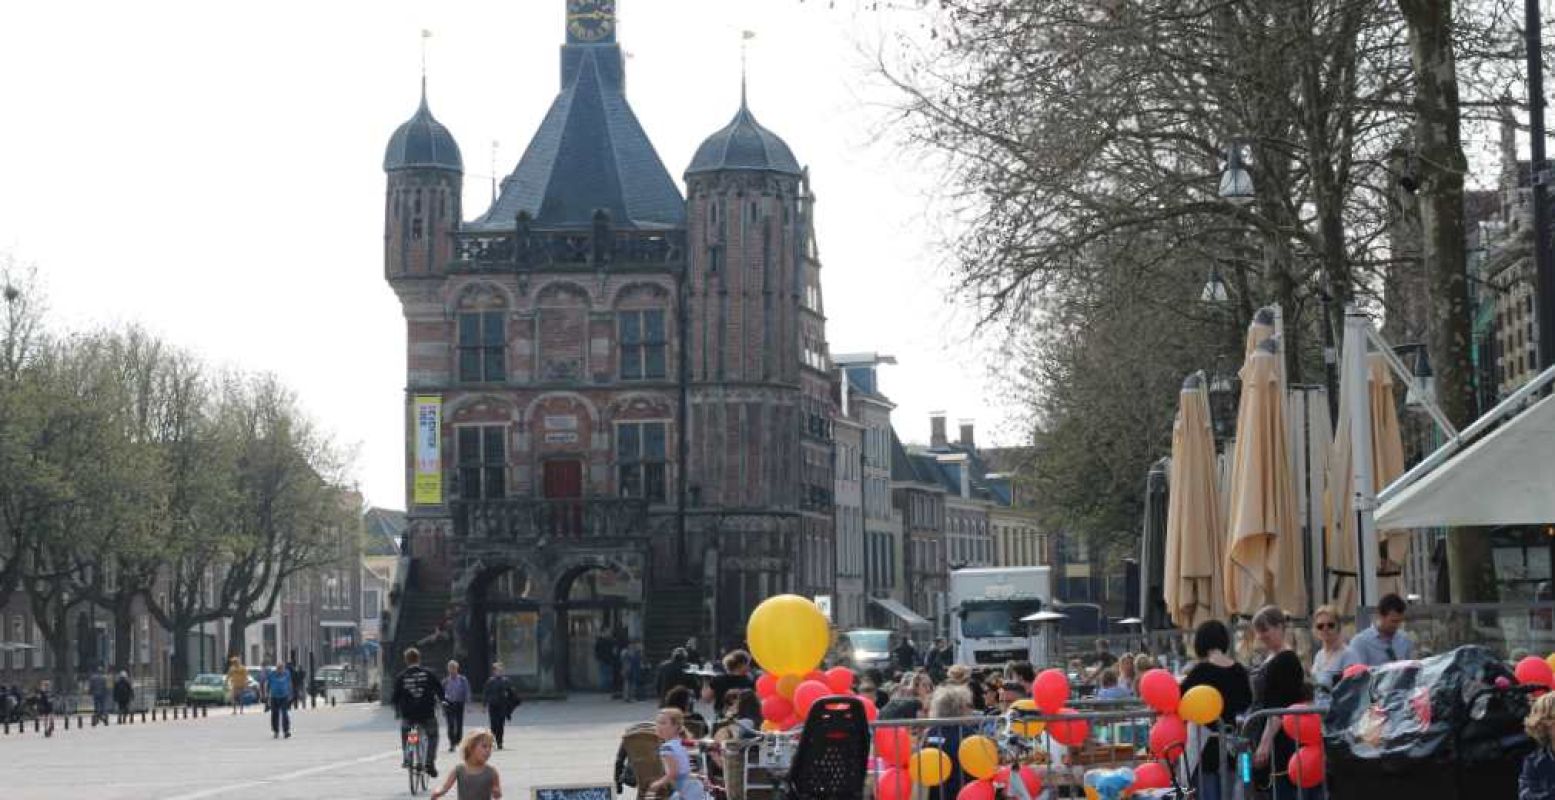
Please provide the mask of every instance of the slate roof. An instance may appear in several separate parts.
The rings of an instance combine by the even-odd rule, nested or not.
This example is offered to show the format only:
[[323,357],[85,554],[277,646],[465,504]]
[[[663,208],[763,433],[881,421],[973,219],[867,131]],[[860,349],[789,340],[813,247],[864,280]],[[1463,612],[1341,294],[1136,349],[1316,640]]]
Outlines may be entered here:
[[537,227],[590,227],[596,208],[607,211],[615,228],[668,228],[685,226],[685,202],[624,96],[622,53],[617,45],[569,45],[563,48],[563,86],[513,172],[502,181],[500,196],[485,215],[467,227],[478,229],[511,229],[519,212],[528,212]]
[[364,513],[364,556],[394,556],[399,554],[399,544],[407,527],[406,514],[401,511],[372,507]]
[[730,123],[707,138],[699,147],[686,171],[686,175],[725,170],[747,170],[775,172],[797,176],[801,174],[801,168],[787,144],[777,135],[759,124],[751,113],[742,93],[741,106]]
[[415,114],[392,134],[385,152],[383,167],[385,171],[413,168],[427,168],[444,169],[462,173],[462,158],[456,142],[447,128],[437,121],[430,112],[426,96],[425,83],[423,79],[421,102]]

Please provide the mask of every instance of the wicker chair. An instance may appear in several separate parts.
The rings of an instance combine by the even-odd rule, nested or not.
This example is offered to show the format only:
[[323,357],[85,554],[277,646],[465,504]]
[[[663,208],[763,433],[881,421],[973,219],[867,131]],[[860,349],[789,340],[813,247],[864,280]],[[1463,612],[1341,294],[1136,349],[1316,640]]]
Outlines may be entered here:
[[793,800],[859,800],[863,799],[870,743],[869,724],[861,702],[857,698],[841,695],[826,697],[816,701],[809,711],[788,777],[789,797]]
[[649,789],[650,784],[664,776],[664,769],[659,754],[660,741],[650,722],[629,727],[623,735],[621,747],[625,752],[635,778],[639,800],[654,800],[660,795]]

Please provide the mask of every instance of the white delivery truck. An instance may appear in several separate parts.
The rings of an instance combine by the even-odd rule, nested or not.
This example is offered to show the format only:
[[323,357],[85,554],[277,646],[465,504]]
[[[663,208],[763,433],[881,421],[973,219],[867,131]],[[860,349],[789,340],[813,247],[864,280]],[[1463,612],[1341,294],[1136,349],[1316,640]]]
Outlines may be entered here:
[[952,637],[956,662],[977,668],[1000,667],[1012,660],[1030,661],[1040,670],[1056,650],[1054,640],[1058,633],[1056,625],[1022,622],[1022,618],[1050,609],[1052,598],[1051,567],[970,568],[951,571],[949,577],[949,604]]

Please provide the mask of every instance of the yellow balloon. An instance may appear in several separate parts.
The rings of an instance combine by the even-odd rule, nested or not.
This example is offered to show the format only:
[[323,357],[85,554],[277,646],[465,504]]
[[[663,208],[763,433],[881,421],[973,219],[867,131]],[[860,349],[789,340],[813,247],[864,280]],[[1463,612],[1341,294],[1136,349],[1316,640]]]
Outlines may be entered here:
[[[1011,730],[1016,734],[1023,737],[1033,738],[1041,735],[1045,729],[1045,722],[1037,720],[1022,721],[1018,720],[1011,723]],[[1028,698],[1015,701],[1011,706],[1022,711],[1037,712],[1041,711],[1033,699]]]
[[997,747],[993,740],[985,736],[975,735],[963,740],[958,750],[958,758],[961,768],[968,774],[977,779],[991,778],[997,771],[999,764],[999,756]]
[[804,676],[800,675],[782,675],[778,678],[777,685],[777,690],[778,694],[785,698],[792,700],[794,693],[797,688],[804,680]]
[[747,624],[747,638],[753,656],[764,669],[781,675],[804,674],[817,667],[825,656],[830,634],[827,618],[809,599],[795,595],[778,595],[763,601],[752,613]]
[[761,731],[772,732],[780,730],[780,726],[778,722],[774,720],[763,720],[761,727]]
[[1555,670],[1555,653],[1553,653],[1546,658],[1546,662],[1551,666],[1552,670]]
[[1086,799],[1089,800],[1100,800],[1099,792],[1095,787],[1088,785],[1083,787]]
[[1198,685],[1188,690],[1181,698],[1178,710],[1179,716],[1184,720],[1202,725],[1209,725],[1219,718],[1224,708],[1224,701],[1220,692],[1214,687],[1207,685]]
[[950,757],[938,748],[926,748],[910,756],[909,773],[914,783],[927,787],[934,787],[943,783],[949,778],[953,765]]

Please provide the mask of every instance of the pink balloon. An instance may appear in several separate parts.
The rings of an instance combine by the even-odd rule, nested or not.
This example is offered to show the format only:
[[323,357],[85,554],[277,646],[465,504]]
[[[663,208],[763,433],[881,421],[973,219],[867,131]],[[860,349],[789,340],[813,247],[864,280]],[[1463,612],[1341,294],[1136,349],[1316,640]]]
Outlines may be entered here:
[[794,693],[794,707],[801,719],[807,718],[814,703],[821,698],[833,694],[824,682],[807,680],[797,687]]
[[995,800],[995,792],[992,782],[985,780],[977,780],[965,784],[958,793],[956,800]]
[[[1083,745],[1088,738],[1090,730],[1089,724],[1085,719],[1052,721],[1047,724],[1046,730],[1053,738],[1061,744],[1073,747]],[[1078,714],[1073,709],[1066,707],[1058,709],[1057,714],[1068,716]]]
[[904,769],[892,767],[886,769],[878,774],[876,785],[876,800],[910,800],[912,792],[912,783],[908,772]]
[[755,687],[758,697],[765,699],[773,696],[777,694],[778,676],[772,673],[763,673],[756,681]]
[[791,701],[779,695],[774,694],[762,700],[761,709],[763,719],[777,721],[782,720],[794,715],[795,710]]
[[893,766],[904,767],[908,765],[912,750],[912,740],[910,731],[906,728],[898,727],[879,727],[874,732],[875,755]]
[[1535,656],[1529,656],[1518,662],[1514,670],[1514,674],[1521,685],[1536,685],[1548,688],[1555,686],[1555,672],[1546,661]]
[[[1021,776],[1029,797],[1038,798],[1042,790],[1042,782],[1040,774],[1029,766],[1021,770]],[[1011,767],[1006,765],[999,768],[995,775],[994,780],[996,784],[1008,787],[1011,782]]]
[[1170,773],[1166,766],[1156,761],[1151,761],[1142,764],[1135,769],[1135,780],[1131,788],[1135,790],[1166,788],[1170,787],[1172,782]]
[[1181,695],[1178,683],[1166,669],[1155,668],[1145,672],[1139,679],[1138,684],[1140,697],[1151,707],[1161,714],[1176,714]]
[[1042,712],[1049,715],[1058,713],[1070,697],[1070,686],[1067,676],[1059,669],[1047,669],[1038,675],[1033,686],[1033,698]]
[[[1307,713],[1283,716],[1281,720],[1282,729],[1287,737],[1301,745],[1322,745],[1322,724],[1320,715],[1315,711],[1311,713]],[[1290,710],[1309,707],[1304,703],[1299,703],[1291,706]]]
[[825,672],[825,682],[834,694],[851,694],[854,678],[853,670],[843,666],[835,666]]
[[1321,746],[1313,745],[1305,745],[1291,756],[1287,763],[1287,770],[1291,782],[1302,788],[1311,788],[1320,785],[1324,779],[1324,752]]
[[1160,717],[1152,727],[1149,734],[1150,751],[1158,758],[1171,760],[1181,755],[1186,744],[1187,732],[1185,723],[1173,713]]

